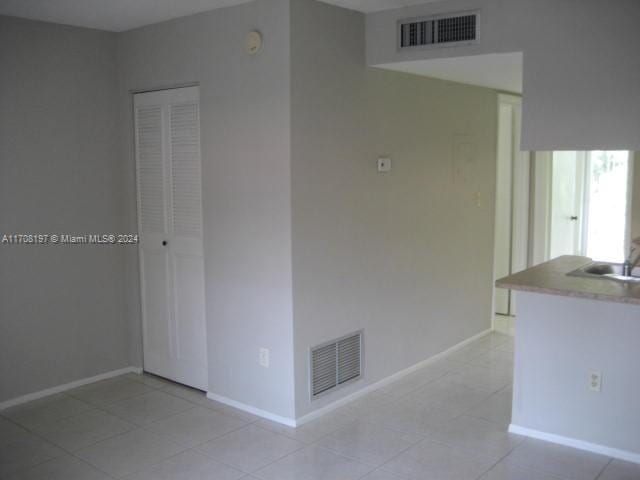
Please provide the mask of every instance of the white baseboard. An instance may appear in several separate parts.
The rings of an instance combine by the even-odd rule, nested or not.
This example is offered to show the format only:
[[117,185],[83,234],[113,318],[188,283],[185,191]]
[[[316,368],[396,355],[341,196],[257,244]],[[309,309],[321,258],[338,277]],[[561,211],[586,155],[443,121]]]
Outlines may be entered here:
[[493,329],[497,332],[512,336],[514,336],[515,332],[515,317],[507,315],[495,315],[493,323]]
[[211,392],[207,392],[206,396],[210,399],[249,413],[266,419],[278,423],[291,427],[296,427],[298,425],[295,419],[290,418],[274,414],[270,412],[251,406]]
[[640,464],[640,453],[637,453],[610,447],[604,445],[596,444],[573,438],[544,432],[520,426],[513,424],[509,424],[509,432],[570,447],[608,456],[613,458],[635,463]]
[[492,332],[492,330],[488,329],[465,340],[437,354],[396,373],[382,379],[372,384],[368,385],[353,393],[337,400],[305,415],[296,419],[296,427],[322,416],[346,404],[400,379],[434,362],[451,353],[464,347],[470,343]]
[[21,396],[0,403],[0,410],[1,410],[44,397],[62,392],[88,384],[114,377],[128,373],[142,373],[142,368],[130,366],[120,369],[107,372],[94,376],[78,380]]
[[211,392],[207,392],[207,398],[272,421],[291,427],[297,427],[309,422],[330,412],[377,389],[381,388],[411,373],[432,363],[450,353],[462,348],[468,344],[492,332],[492,330],[488,329],[461,342],[431,357],[370,385],[366,386],[355,392],[345,397],[339,399],[327,405],[299,418],[295,419],[281,416],[228,398]]

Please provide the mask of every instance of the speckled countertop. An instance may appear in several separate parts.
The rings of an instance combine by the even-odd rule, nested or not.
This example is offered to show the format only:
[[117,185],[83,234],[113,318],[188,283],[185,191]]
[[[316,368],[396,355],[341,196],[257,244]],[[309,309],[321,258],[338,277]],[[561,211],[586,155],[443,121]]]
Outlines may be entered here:
[[552,260],[496,281],[496,287],[519,291],[523,291],[612,302],[629,304],[640,305],[640,283],[630,284],[608,279],[589,278],[572,276],[566,274],[592,262],[590,258],[578,256],[562,256]]

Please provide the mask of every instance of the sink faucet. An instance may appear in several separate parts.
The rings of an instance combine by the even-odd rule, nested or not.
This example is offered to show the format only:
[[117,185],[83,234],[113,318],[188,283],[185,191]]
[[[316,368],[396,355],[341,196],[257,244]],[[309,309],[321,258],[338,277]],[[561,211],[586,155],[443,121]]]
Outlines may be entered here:
[[634,254],[640,246],[640,236],[632,240],[632,246],[630,250],[629,254],[627,258],[623,264],[623,268],[622,275],[627,277],[631,276],[634,269],[640,262],[640,252],[636,255],[634,260]]

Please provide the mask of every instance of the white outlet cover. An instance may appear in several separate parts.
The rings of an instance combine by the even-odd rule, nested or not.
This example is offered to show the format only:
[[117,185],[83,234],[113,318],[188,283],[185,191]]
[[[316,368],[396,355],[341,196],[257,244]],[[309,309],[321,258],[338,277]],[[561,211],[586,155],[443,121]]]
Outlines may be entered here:
[[592,370],[589,373],[589,389],[594,392],[600,392],[602,385],[602,373],[598,371]]
[[377,162],[378,172],[384,173],[392,171],[391,170],[392,162],[390,158],[386,157],[379,157]]
[[269,367],[269,349],[265,348],[260,348],[259,353],[259,362],[260,366],[267,367]]

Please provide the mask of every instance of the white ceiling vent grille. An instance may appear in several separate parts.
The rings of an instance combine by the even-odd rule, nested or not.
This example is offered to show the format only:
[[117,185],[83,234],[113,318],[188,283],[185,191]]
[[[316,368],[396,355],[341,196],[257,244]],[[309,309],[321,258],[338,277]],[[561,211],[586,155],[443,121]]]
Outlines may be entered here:
[[406,20],[401,20],[398,24],[399,49],[423,47],[451,46],[476,43],[478,39],[479,12],[465,12],[456,14],[437,15]]
[[358,332],[336,340],[311,348],[311,397],[314,398],[358,378],[362,375],[362,332]]

